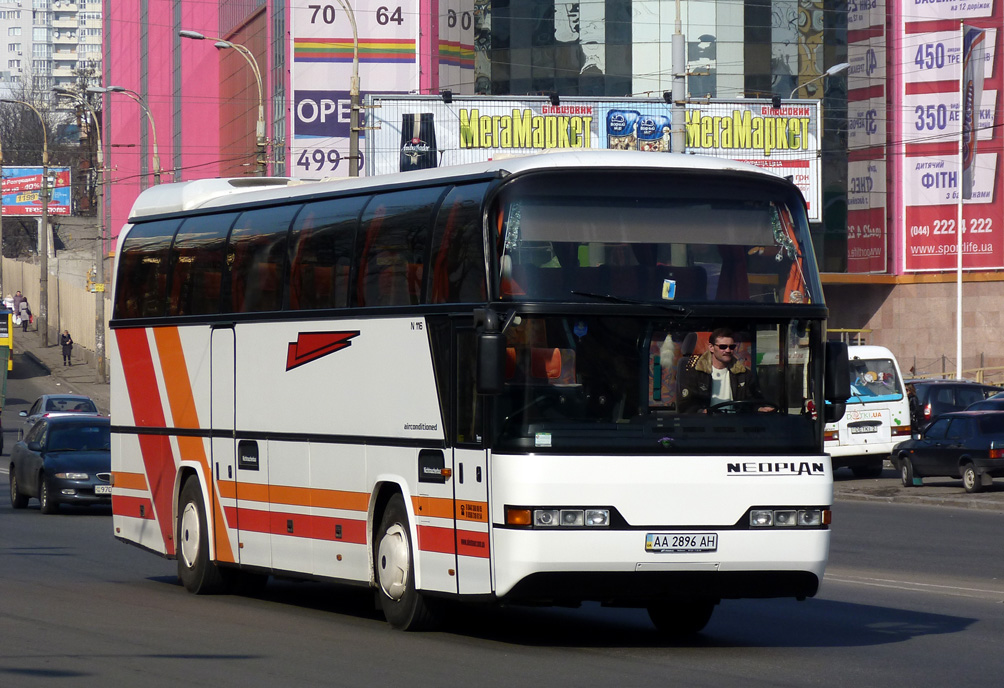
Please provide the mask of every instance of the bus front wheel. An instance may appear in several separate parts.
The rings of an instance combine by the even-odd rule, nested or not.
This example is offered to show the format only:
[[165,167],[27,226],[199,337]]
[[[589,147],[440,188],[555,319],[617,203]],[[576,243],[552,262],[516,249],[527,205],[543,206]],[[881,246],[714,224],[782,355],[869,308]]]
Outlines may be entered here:
[[178,575],[185,588],[195,594],[210,594],[221,592],[224,587],[224,578],[218,566],[209,559],[209,549],[207,521],[206,513],[199,482],[196,478],[192,477],[185,482],[180,495],[176,538],[177,546]]
[[659,602],[648,606],[648,613],[651,620],[659,632],[673,639],[682,640],[688,639],[701,631],[709,621],[718,601],[706,599],[684,601],[680,600]]
[[388,622],[396,628],[409,631],[424,630],[434,627],[436,619],[427,601],[415,587],[414,565],[415,561],[405,503],[400,494],[395,494],[389,501],[380,524],[374,549],[375,555],[374,569],[380,605]]

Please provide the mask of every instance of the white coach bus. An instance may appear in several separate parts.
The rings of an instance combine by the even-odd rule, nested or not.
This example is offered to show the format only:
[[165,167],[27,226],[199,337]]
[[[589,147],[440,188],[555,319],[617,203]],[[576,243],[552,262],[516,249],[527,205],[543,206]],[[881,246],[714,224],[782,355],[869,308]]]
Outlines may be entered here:
[[[833,415],[847,396],[846,347],[825,343],[825,310],[802,197],[795,185],[738,163],[692,156],[601,151],[552,154],[354,180],[299,184],[276,179],[208,180],[153,187],[140,195],[118,242],[111,324],[114,536],[178,561],[179,578],[195,594],[238,589],[278,576],[331,580],[372,587],[389,622],[404,630],[430,627],[443,600],[566,605],[590,601],[646,608],[658,629],[678,635],[699,632],[723,598],[814,596],[828,556],[832,471],[823,449],[823,412]],[[677,370],[697,360],[710,330],[731,327],[742,359],[758,373],[763,399],[679,414]]]

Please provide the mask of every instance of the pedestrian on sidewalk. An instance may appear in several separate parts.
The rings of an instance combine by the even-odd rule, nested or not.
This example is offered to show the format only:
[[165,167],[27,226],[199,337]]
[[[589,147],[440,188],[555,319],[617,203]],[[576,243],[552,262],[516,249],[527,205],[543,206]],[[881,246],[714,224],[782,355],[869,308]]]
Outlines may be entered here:
[[70,361],[73,344],[73,340],[68,330],[64,330],[60,337],[60,343],[62,347],[63,365],[68,366],[72,365],[71,360]]
[[[28,332],[28,327],[31,317],[31,311],[27,299],[22,296],[17,308],[18,308],[18,313],[21,319],[22,328],[24,332]],[[17,295],[21,295],[19,291]]]

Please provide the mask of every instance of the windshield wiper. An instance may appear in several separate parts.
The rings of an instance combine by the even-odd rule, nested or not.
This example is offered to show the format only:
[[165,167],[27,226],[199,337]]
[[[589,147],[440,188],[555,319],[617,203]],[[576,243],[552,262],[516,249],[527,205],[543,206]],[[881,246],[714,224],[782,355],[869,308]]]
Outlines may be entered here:
[[610,302],[631,305],[653,306],[676,313],[684,313],[689,315],[692,311],[688,308],[682,306],[636,300],[617,296],[609,294],[604,294],[575,290],[570,290],[572,295],[589,297]]

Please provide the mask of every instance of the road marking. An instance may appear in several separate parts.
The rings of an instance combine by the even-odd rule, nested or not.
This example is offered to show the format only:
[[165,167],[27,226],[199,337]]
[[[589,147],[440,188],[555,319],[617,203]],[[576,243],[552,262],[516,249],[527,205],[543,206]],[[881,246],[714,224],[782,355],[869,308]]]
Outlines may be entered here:
[[922,583],[915,581],[879,578],[847,576],[824,574],[824,581],[853,584],[918,592],[984,599],[989,596],[1001,597],[1004,602],[1004,590],[964,587],[949,585]]

